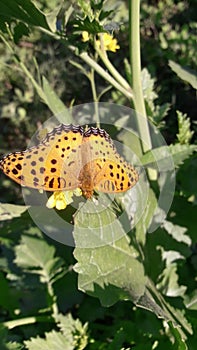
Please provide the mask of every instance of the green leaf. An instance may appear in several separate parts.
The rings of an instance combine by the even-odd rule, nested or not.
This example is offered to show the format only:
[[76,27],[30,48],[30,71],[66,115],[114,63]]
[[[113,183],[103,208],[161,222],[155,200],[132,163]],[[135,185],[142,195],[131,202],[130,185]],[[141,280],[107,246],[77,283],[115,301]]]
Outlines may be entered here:
[[[174,144],[176,145],[165,146],[159,147],[147,152],[146,154],[141,157],[141,161],[143,165],[157,169],[157,168],[161,162],[162,166],[162,170],[165,166],[165,162],[166,162],[166,166],[171,163],[170,158],[172,157],[175,166],[182,164],[184,160],[188,158],[193,152],[197,151],[197,146],[195,145],[186,145]],[[166,168],[168,170],[172,170],[167,168]]]
[[179,166],[179,165],[183,164],[184,160],[188,158],[192,155],[192,153],[197,151],[197,145],[186,145],[176,144],[174,145],[170,145],[169,148],[172,155],[175,166]]
[[151,79],[151,75],[150,74],[146,68],[144,68],[141,73],[142,84],[143,94],[144,98],[148,104],[151,111],[153,112],[154,110],[154,105],[153,101],[157,98],[157,95],[154,90],[154,79]]
[[6,341],[8,338],[8,330],[1,322],[0,327],[0,349],[3,350],[20,350],[24,349],[24,346],[14,341],[10,342],[12,341],[6,342]]
[[173,61],[170,60],[169,63],[170,68],[183,80],[187,82],[195,89],[197,89],[197,76],[196,72],[189,68],[183,67]]
[[48,30],[50,29],[47,23],[45,15],[39,10],[31,0],[26,1],[20,0],[11,0],[7,1],[5,0],[1,0],[0,13],[0,17],[2,14],[2,16],[10,18],[14,18],[26,23],[26,24],[41,27]]
[[192,131],[191,132],[190,127],[191,126],[190,119],[186,117],[188,116],[185,114],[183,114],[179,111],[177,111],[178,121],[178,127],[179,131],[177,135],[177,138],[180,144],[186,144],[188,145],[194,133],[194,131]]
[[170,330],[174,337],[174,342],[173,342],[174,344],[173,345],[174,349],[181,350],[187,350],[188,348],[186,344],[185,339],[182,337],[178,328],[174,326],[172,322],[169,322]]
[[22,213],[24,213],[28,208],[27,206],[17,205],[4,203],[0,203],[0,221],[11,220],[11,219],[16,217],[20,217]]
[[66,339],[70,339],[70,341],[74,339],[75,347],[75,348],[79,349],[83,349],[87,346],[88,340],[88,333],[87,335],[88,329],[88,324],[86,323],[83,325],[79,319],[74,320],[71,314],[69,314],[65,316],[61,314],[58,314],[55,318],[58,326],[63,334],[66,338]]
[[55,317],[58,327],[60,328],[60,332],[54,331],[54,330],[45,334],[45,340],[39,337],[33,338],[29,341],[24,342],[28,350],[41,350],[39,349],[46,350],[64,350],[62,349],[71,350],[76,350],[74,349],[83,350],[87,345],[88,338],[87,331],[87,324],[83,325],[78,319],[74,320],[70,314],[64,316],[59,314]]
[[120,299],[129,298],[135,303],[144,292],[146,280],[142,263],[138,260],[139,255],[136,249],[131,245],[125,231],[126,227],[129,228],[127,220],[123,217],[120,223],[113,211],[104,207],[94,206],[91,202],[83,206],[84,211],[80,210],[75,218],[75,225],[74,236],[76,244],[74,255],[78,262],[73,269],[79,273],[78,284],[80,289],[100,299],[101,303],[106,306],[112,305]]
[[106,32],[106,31],[95,18],[91,21],[87,16],[83,21],[78,19],[73,22],[74,30],[77,31],[87,31],[89,33],[94,35],[98,33]]
[[[187,287],[182,285],[179,285],[178,280],[179,282],[179,277],[177,271],[178,268],[176,263],[170,263],[172,264],[168,264],[166,268],[162,271],[162,273],[159,277],[160,282],[158,284],[157,282],[157,287],[162,293],[163,294],[169,297],[173,297],[184,296],[184,295],[186,291]],[[172,251],[167,251],[169,252],[163,252],[163,256],[168,256],[168,258],[174,259],[178,259],[184,258],[181,255],[176,252]]]
[[31,338],[31,340],[29,341],[24,341],[25,345],[28,350],[54,350],[64,350],[62,349],[70,350],[74,350],[75,348],[73,339],[67,339],[64,335],[59,332],[53,330],[49,333],[45,333],[45,339],[43,339],[39,337],[35,338]]
[[177,225],[176,225],[169,221],[165,220],[162,225],[164,228],[173,238],[174,239],[179,242],[182,242],[189,246],[192,244],[191,238],[187,235],[184,233],[187,232],[187,229],[188,228]]
[[91,2],[90,1],[82,0],[77,0],[77,3],[83,13],[85,17],[89,18],[90,22],[91,21],[94,19],[94,15],[93,10],[91,6]]
[[56,277],[62,270],[63,263],[60,258],[54,257],[55,252],[55,248],[53,246],[49,246],[45,241],[38,238],[23,236],[22,239],[21,244],[15,248],[16,254],[15,263],[19,266],[23,268],[27,269],[31,272],[39,274],[42,278],[42,282],[48,282],[55,279],[56,281]]
[[[6,346],[5,350],[23,350],[24,348],[25,347],[21,344],[14,342],[8,342],[7,344],[6,342]],[[4,350],[2,347],[1,350]]]
[[168,103],[163,103],[165,104],[155,106],[155,109],[151,115],[149,116],[150,120],[151,121],[159,128],[161,129],[162,128],[165,126],[165,122],[163,120],[167,115],[170,109],[170,104]]
[[190,295],[186,295],[184,299],[185,306],[190,310],[197,310],[197,289],[195,289]]

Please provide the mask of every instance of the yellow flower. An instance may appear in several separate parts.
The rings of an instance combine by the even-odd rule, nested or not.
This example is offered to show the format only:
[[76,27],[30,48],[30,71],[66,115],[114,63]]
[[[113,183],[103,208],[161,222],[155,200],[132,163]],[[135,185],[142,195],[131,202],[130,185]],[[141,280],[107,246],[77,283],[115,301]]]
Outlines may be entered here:
[[[117,39],[113,38],[113,36],[107,33],[103,33],[105,34],[102,34],[102,40],[105,52],[106,51],[108,51],[117,52],[115,51],[121,47],[117,44]],[[90,39],[90,35],[87,31],[83,31],[82,34],[82,41],[85,42],[89,41]],[[96,44],[100,49],[101,45],[101,40],[99,39],[100,40],[96,40]]]
[[88,32],[87,31],[83,31],[82,34],[82,41],[85,42],[89,41],[90,37]]
[[62,210],[66,208],[67,206],[68,205],[73,202],[73,195],[80,196],[82,195],[82,192],[80,188],[78,188],[72,191],[57,191],[52,194],[49,198],[46,204],[46,206],[50,209],[56,207],[57,210]]
[[[114,37],[107,33],[104,33],[102,37],[104,47],[105,51],[108,51],[117,52],[115,51],[121,47],[117,44],[117,39],[113,38]],[[101,45],[100,40],[97,40],[96,43],[100,48]]]

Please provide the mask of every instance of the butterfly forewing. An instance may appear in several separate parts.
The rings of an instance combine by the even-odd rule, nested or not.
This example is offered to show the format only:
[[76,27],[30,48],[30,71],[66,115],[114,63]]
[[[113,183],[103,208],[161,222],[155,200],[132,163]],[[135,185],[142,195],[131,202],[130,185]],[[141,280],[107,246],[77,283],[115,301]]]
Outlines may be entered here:
[[78,180],[79,168],[75,165],[80,165],[81,159],[79,146],[82,144],[82,127],[75,127],[71,125],[69,129],[67,126],[62,125],[59,127],[54,129],[52,132],[48,133],[46,137],[38,146],[32,147],[23,152],[17,152],[10,154],[2,159],[0,166],[5,174],[18,183],[24,186],[47,190],[49,191],[73,189],[78,186]]

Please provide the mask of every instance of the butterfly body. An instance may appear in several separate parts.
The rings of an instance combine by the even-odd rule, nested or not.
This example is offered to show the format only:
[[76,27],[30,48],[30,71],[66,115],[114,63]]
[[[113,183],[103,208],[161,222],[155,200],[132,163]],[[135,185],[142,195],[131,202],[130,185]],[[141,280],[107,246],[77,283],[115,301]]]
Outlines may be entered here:
[[82,126],[67,125],[61,124],[46,135],[46,137],[36,146],[31,147],[24,151],[11,153],[4,157],[0,162],[0,169],[9,177],[20,185],[48,191],[72,190],[80,187],[85,198],[91,198],[93,194],[94,190],[109,193],[123,192],[134,186],[138,179],[137,171],[119,155],[109,135],[103,129],[91,127],[85,131]]

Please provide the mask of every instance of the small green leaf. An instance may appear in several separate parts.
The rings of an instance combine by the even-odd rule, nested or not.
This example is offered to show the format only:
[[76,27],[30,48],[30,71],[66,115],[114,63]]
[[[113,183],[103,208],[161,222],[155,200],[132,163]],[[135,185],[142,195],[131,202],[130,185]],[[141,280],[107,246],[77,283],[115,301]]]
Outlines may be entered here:
[[176,144],[174,145],[170,145],[169,148],[172,155],[175,166],[179,166],[179,165],[183,164],[184,160],[188,158],[192,155],[192,153],[197,151],[197,145],[186,145]]
[[176,225],[169,221],[165,220],[162,225],[164,228],[176,241],[185,243],[186,245],[190,246],[192,242],[190,237],[184,233],[188,232],[187,231],[187,229],[188,228],[177,225]]
[[169,322],[168,325],[170,326],[170,330],[174,337],[174,341],[173,344],[174,349],[181,350],[186,350],[188,349],[187,345],[185,341],[185,339],[181,334],[178,328],[179,327],[175,327],[172,322]]
[[86,323],[83,325],[79,319],[73,319],[72,315],[70,314],[65,315],[59,314],[55,317],[58,326],[63,334],[66,338],[67,339],[74,340],[75,346],[75,348],[83,350],[87,345],[88,343],[88,324]]
[[185,307],[186,305],[187,309],[193,310],[197,310],[197,289],[195,289],[190,295],[186,295],[184,299]]
[[[160,281],[161,282],[157,283],[157,287],[162,293],[163,294],[169,297],[173,297],[184,296],[184,295],[186,291],[187,287],[179,284],[178,282],[179,278],[177,271],[177,264],[175,263],[171,263],[173,264],[168,264],[166,268],[162,271],[162,273],[159,277]],[[166,253],[170,254],[174,254],[177,252],[173,252],[172,251],[168,252],[164,252],[163,255]],[[179,255],[179,259],[181,258]],[[175,257],[178,258],[178,256]]]
[[83,12],[86,18],[86,15],[89,19],[90,20],[92,21],[94,19],[94,15],[93,10],[91,6],[91,2],[90,1],[82,0],[77,0],[77,3],[79,7],[80,7],[82,12]]
[[87,16],[83,21],[81,20],[75,20],[73,23],[75,32],[76,31],[87,31],[89,33],[94,35],[99,33],[106,32],[106,30],[101,26],[99,22],[94,19],[91,22],[90,20]]
[[63,263],[60,258],[54,257],[55,253],[55,249],[53,246],[49,246],[45,241],[38,238],[23,236],[21,244],[15,248],[16,254],[15,263],[19,266],[27,269],[42,276],[42,281],[47,282],[53,279],[54,281],[55,276],[61,272]]
[[154,106],[153,102],[157,97],[157,95],[155,91],[154,90],[154,79],[152,79],[150,74],[146,68],[144,68],[141,73],[142,84],[143,94],[144,97],[150,108],[153,113],[154,110]]
[[178,140],[180,144],[189,144],[192,137],[194,133],[194,131],[191,131],[190,128],[191,125],[190,120],[187,116],[186,114],[183,114],[179,111],[177,111],[178,121],[178,127],[179,131],[177,135]]
[[[174,166],[177,166],[183,163],[183,161],[189,157],[193,152],[197,151],[197,146],[195,145],[188,145],[174,144],[176,145],[165,146],[159,147],[147,152],[146,154],[141,157],[141,161],[143,165],[154,168],[158,168],[160,163],[162,165],[162,169],[164,169],[166,163],[166,170],[170,170],[172,170],[173,164],[174,161]],[[170,165],[170,169],[169,169],[169,165]]]
[[169,63],[170,68],[183,80],[187,82],[195,89],[197,89],[197,76],[196,72],[192,70],[189,68],[183,67],[173,61],[170,60]]
[[0,203],[0,221],[11,220],[11,219],[16,217],[20,217],[22,213],[24,213],[28,208],[27,206],[17,205],[4,203]]

